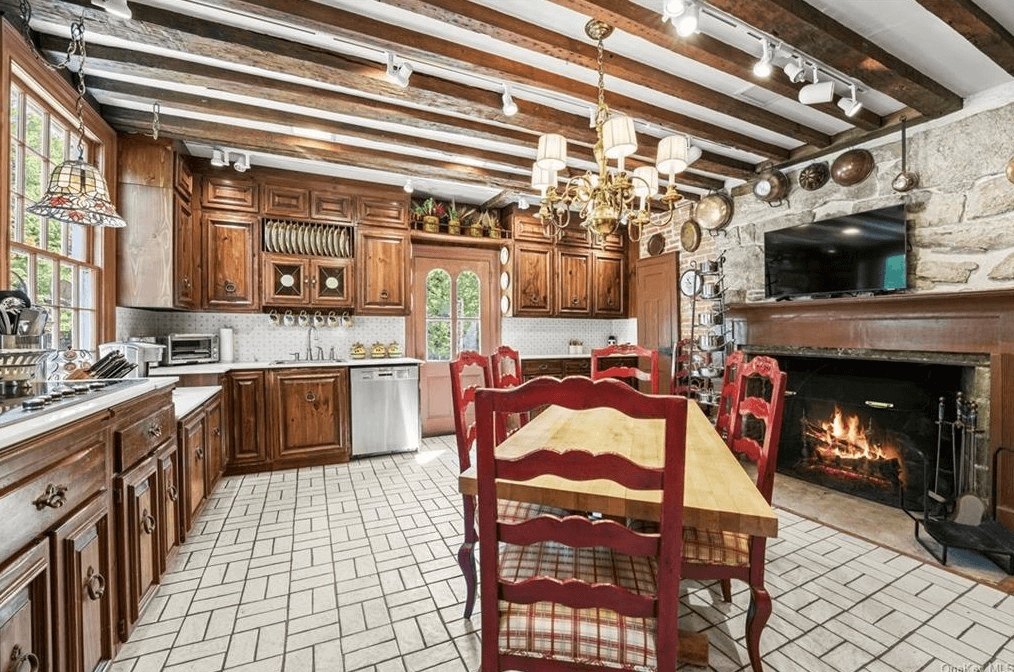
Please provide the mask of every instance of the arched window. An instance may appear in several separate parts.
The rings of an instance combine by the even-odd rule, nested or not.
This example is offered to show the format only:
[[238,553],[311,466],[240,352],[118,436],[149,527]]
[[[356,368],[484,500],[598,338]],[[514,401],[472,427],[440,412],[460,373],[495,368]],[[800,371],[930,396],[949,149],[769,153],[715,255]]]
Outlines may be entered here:
[[465,350],[479,351],[481,347],[481,290],[479,276],[471,271],[462,271],[455,279],[444,269],[437,268],[430,271],[426,277],[426,361],[449,361]]

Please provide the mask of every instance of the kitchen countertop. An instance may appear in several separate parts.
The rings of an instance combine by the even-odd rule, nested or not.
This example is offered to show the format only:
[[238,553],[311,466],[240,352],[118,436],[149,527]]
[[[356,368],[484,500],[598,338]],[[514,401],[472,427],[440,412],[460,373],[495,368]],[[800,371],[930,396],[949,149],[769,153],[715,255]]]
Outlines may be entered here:
[[[592,353],[588,352],[583,354],[565,354],[543,355],[522,355],[521,358],[523,360],[527,359],[532,360],[567,359],[590,359]],[[629,353],[618,353],[611,355],[608,357],[628,357],[633,356]]]
[[161,379],[147,378],[138,384],[63,408],[56,410],[34,419],[30,418],[5,426],[0,436],[0,449],[57,429],[67,424],[98,413],[152,391],[173,386],[176,382],[176,378],[165,378]]
[[178,421],[194,410],[203,404],[221,390],[221,386],[199,386],[193,387],[177,388],[173,390],[173,401],[175,408],[175,414]]
[[149,370],[149,377],[175,376],[191,374],[223,374],[233,370],[268,369],[306,367],[320,367],[343,366],[348,367],[418,365],[424,363],[420,359],[402,357],[400,358],[388,358],[333,361],[329,360],[315,361],[301,361],[239,362],[184,365],[165,367],[156,367]]

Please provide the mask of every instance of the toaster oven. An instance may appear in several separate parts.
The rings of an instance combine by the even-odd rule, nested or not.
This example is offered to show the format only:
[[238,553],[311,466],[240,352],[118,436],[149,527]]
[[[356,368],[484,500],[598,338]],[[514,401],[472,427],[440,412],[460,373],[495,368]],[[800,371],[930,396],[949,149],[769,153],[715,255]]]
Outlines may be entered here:
[[219,362],[219,336],[214,334],[172,334],[165,336],[156,337],[156,343],[165,346],[160,364],[164,366],[172,366],[185,364],[214,363]]

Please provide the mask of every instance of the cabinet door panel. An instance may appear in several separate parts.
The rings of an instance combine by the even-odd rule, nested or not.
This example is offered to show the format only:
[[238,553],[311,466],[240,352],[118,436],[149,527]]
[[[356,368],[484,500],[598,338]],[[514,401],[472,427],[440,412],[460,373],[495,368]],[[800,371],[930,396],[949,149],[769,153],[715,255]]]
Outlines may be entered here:
[[316,259],[311,261],[311,304],[315,306],[338,307],[352,307],[354,303],[353,272],[351,260],[322,260]]
[[174,264],[176,271],[174,280],[175,304],[177,308],[190,309],[196,308],[199,301],[199,290],[198,273],[200,268],[199,257],[199,240],[189,203],[177,195],[173,197],[175,238],[174,243]]
[[158,523],[158,484],[157,463],[154,458],[150,458],[114,480],[117,514],[118,538],[118,565],[121,625],[120,630],[121,641],[126,641],[133,626],[147,602],[154,594],[161,568]]
[[206,481],[207,425],[205,413],[197,413],[195,417],[184,421],[181,433],[183,437],[183,457],[185,461],[184,473],[187,485],[187,508],[186,527],[190,528],[198,510],[204,502]]
[[230,427],[228,435],[230,466],[237,467],[257,466],[267,464],[265,415],[266,401],[264,373],[260,371],[231,372],[227,378]]
[[594,260],[594,315],[600,317],[624,317],[626,313],[626,268],[625,257],[621,254],[613,254],[596,252]]
[[330,457],[332,462],[347,459],[349,442],[348,369],[275,371],[270,373],[271,412],[276,424],[272,452],[273,462],[285,463],[316,456]]
[[270,184],[264,184],[262,191],[262,214],[272,216],[304,218],[309,215],[310,207],[310,192],[308,188],[304,188],[286,185]]
[[224,310],[256,310],[259,306],[259,267],[256,261],[259,248],[259,235],[256,217],[244,215],[206,211],[202,215],[202,227],[205,233],[205,248],[206,270],[204,281],[207,296],[206,307]]
[[169,442],[156,453],[156,459],[158,463],[159,481],[159,495],[161,503],[160,518],[161,539],[163,558],[162,568],[167,568],[168,560],[174,553],[182,538],[182,520],[181,499],[179,486],[178,453],[178,444],[175,439]]
[[515,248],[514,297],[514,313],[518,316],[550,316],[552,312],[550,285],[552,274],[553,249],[548,246],[517,244]]
[[589,252],[581,250],[561,249],[557,248],[556,253],[556,269],[554,277],[556,289],[556,302],[558,313],[562,315],[581,316],[588,316],[591,312],[590,288],[591,282],[591,258]]
[[308,260],[293,256],[284,256],[273,254],[263,254],[263,304],[267,306],[278,305],[282,306],[305,305],[309,303],[310,283],[310,278],[307,271],[308,267]]
[[193,194],[193,174],[186,158],[184,155],[177,153],[174,156],[174,187],[179,194],[186,202],[188,207]]
[[221,475],[226,463],[224,429],[223,424],[221,396],[216,396],[206,405],[207,437],[207,471],[206,494],[210,495]]
[[518,240],[547,243],[552,241],[545,234],[545,229],[540,220],[533,216],[514,211],[509,217],[509,220],[513,237]]
[[44,540],[38,542],[6,563],[0,574],[0,650],[0,662],[5,670],[28,670],[31,665],[36,665],[39,670],[55,670],[50,627],[51,620],[50,601],[50,555],[48,542]]
[[325,191],[312,191],[311,196],[311,211],[310,218],[314,220],[345,223],[352,224],[355,205],[353,196],[349,193]]
[[201,203],[203,207],[209,208],[256,213],[258,209],[258,191],[257,184],[251,180],[220,176],[206,176],[202,181]]
[[356,251],[359,295],[358,308],[360,314],[400,315],[407,312],[406,270],[409,265],[409,243],[405,234],[371,231],[359,229]]
[[368,196],[360,196],[359,201],[359,224],[403,228],[408,228],[408,197],[399,199]]

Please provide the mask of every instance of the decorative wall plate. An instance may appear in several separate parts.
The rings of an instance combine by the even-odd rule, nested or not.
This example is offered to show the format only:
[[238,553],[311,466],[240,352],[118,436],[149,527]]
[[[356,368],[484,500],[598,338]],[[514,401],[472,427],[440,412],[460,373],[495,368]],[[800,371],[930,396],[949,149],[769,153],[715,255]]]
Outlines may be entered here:
[[697,222],[693,220],[687,220],[682,226],[680,232],[680,238],[683,249],[688,252],[693,252],[697,250],[701,241],[701,229]]
[[798,176],[798,182],[801,188],[808,191],[815,191],[826,185],[830,178],[830,170],[827,162],[815,162],[802,169]]
[[502,314],[507,316],[510,312],[510,297],[504,294],[501,298],[501,303],[500,305]]
[[506,265],[510,259],[510,252],[508,247],[505,246],[500,248],[499,257],[501,265]]
[[647,242],[647,250],[650,255],[657,256],[663,252],[665,248],[665,236],[661,233],[654,233]]
[[502,271],[500,278],[500,286],[502,290],[507,290],[510,285],[510,274],[506,271]]

